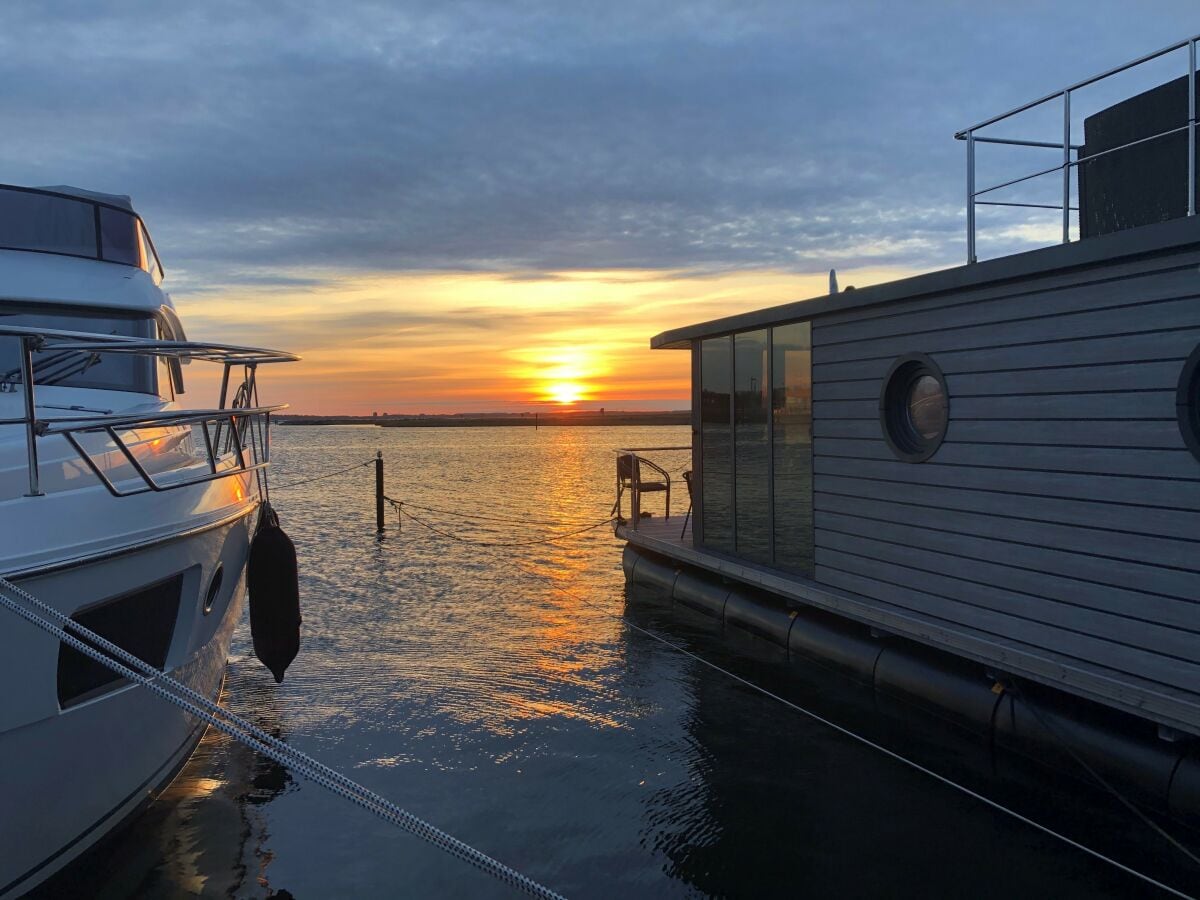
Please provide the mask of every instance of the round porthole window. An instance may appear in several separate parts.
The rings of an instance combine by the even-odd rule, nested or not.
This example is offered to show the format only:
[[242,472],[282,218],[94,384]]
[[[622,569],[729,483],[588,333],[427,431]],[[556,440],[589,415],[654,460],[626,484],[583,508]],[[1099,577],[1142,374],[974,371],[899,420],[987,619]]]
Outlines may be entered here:
[[934,454],[945,437],[948,424],[948,394],[944,376],[932,359],[922,354],[913,354],[897,359],[886,376],[880,398],[880,420],[885,439],[895,455],[905,462],[922,462]]
[[1185,443],[1195,457],[1200,460],[1200,346],[1196,346],[1183,367],[1178,385],[1177,396],[1177,413],[1180,430]]
[[205,597],[203,607],[203,611],[205,615],[209,614],[212,610],[219,594],[223,579],[223,565],[219,562],[211,578]]

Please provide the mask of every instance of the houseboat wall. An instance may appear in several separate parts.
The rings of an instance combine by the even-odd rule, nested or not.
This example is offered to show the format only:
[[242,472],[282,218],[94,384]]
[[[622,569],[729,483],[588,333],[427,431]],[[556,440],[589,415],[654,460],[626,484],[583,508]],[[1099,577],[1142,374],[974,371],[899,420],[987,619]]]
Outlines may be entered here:
[[[1200,402],[1184,375],[1200,344],[1200,222],[1190,217],[659,334],[652,346],[693,349],[695,514],[694,542],[654,542],[622,528],[632,543],[981,662],[996,669],[1042,682],[1191,734],[1200,732],[1200,459],[1189,445],[1187,404]],[[731,504],[717,506],[705,489],[706,437],[702,391],[704,340],[801,322],[811,323],[811,458],[811,538],[793,530],[782,538],[773,524],[804,506],[778,503],[778,482],[763,482],[764,492],[742,493],[732,472]],[[947,399],[943,436],[925,456],[888,435],[886,382],[904,360],[915,360],[939,377]],[[756,528],[787,553],[786,541],[811,541],[811,564],[796,555],[783,567],[774,552],[746,554],[725,532]],[[741,423],[731,411],[733,444]]]

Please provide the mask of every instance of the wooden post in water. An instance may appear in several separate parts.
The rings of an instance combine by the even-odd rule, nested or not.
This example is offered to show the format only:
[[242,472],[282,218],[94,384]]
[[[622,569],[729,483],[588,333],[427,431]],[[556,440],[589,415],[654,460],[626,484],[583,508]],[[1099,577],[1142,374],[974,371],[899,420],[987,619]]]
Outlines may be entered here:
[[385,532],[384,509],[384,475],[382,450],[377,450],[375,462],[375,484],[376,506],[376,518],[377,532],[380,536]]

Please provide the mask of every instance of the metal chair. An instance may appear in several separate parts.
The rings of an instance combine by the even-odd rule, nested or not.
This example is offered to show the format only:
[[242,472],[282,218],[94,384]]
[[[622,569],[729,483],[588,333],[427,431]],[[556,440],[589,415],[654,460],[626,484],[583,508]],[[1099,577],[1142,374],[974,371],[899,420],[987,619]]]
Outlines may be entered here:
[[692,476],[693,474],[691,470],[686,470],[681,473],[684,480],[688,491],[689,500],[689,504],[682,529],[680,533],[680,539],[682,540],[686,533],[693,506],[693,485]]
[[[615,507],[616,513],[620,518],[622,494],[628,489],[631,493],[631,515],[635,526],[641,515],[640,506],[641,494],[652,492],[665,492],[665,520],[669,521],[671,481],[669,473],[660,466],[633,453],[620,453],[617,458],[617,497]],[[642,473],[647,469],[658,479],[645,480]]]

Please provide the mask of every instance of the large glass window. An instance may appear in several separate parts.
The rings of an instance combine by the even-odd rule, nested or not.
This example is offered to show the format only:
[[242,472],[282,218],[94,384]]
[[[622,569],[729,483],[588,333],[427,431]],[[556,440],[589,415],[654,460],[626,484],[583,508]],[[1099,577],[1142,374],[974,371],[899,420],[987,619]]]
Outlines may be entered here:
[[737,334],[734,339],[734,417],[736,553],[755,562],[771,562],[770,511],[770,484],[769,480],[770,446],[768,394],[770,374],[768,359],[768,333],[765,329]]
[[732,376],[731,337],[721,337],[702,341],[700,354],[701,396],[700,400],[702,487],[702,543],[716,550],[733,551],[733,453],[731,429],[731,388]]
[[[155,393],[155,369],[151,358],[130,354],[98,353],[93,354],[50,350],[33,353],[34,381],[36,385],[54,385],[148,393]],[[156,336],[154,320],[148,317],[128,316],[97,311],[49,311],[13,306],[0,306],[0,324],[6,325],[146,338]],[[15,385],[20,383],[19,340],[11,336],[0,336],[0,384]]]
[[801,322],[701,341],[700,350],[700,404],[702,513],[701,544],[754,562],[808,575],[814,571],[813,526],[811,324]]
[[68,255],[97,257],[97,239],[94,205],[83,201],[23,191],[0,190],[0,248],[41,251]]
[[807,321],[772,328],[772,400],[774,524],[774,563],[778,567],[811,574],[813,570],[811,350],[811,325]]

